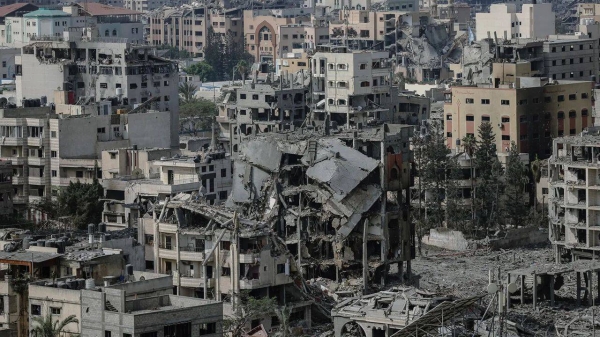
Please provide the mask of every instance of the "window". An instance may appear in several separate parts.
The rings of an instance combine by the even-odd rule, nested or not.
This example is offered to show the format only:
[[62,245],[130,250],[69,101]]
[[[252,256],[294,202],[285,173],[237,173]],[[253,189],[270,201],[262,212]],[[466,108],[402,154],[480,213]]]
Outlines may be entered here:
[[588,99],[588,93],[582,93],[581,95],[581,99]]
[[51,138],[57,138],[57,132],[55,131],[51,131]]
[[533,98],[532,103],[534,104],[538,104],[540,103],[540,99],[538,98]]
[[56,315],[60,315],[61,313],[61,308],[56,307],[52,307],[50,308],[51,310],[51,314]]
[[466,98],[465,100],[466,104],[474,104],[474,99],[472,98]]
[[224,167],[224,169],[221,169],[221,177],[226,177],[227,173],[227,171]]
[[510,101],[508,100],[501,100],[501,105],[510,105]]
[[550,138],[551,136],[551,135],[550,131],[545,131],[544,136],[546,138]]
[[563,130],[559,130],[558,132],[558,136],[560,137],[564,136],[564,131]]
[[173,337],[188,336],[192,336],[191,327],[192,327],[191,322],[187,322],[185,323],[181,323],[164,327],[164,337]]
[[527,105],[528,102],[527,99],[523,99],[519,101],[519,105]]
[[135,83],[130,83],[129,88],[130,89],[137,89],[137,84]]
[[575,135],[576,133],[576,129],[570,129],[570,135]]
[[582,117],[584,116],[588,116],[588,111],[587,109],[583,109],[581,113]]
[[526,123],[527,121],[527,116],[525,115],[521,115],[519,119],[520,121],[520,123]]
[[97,133],[105,134],[104,133],[106,132],[105,127],[101,127],[103,128],[97,128]]
[[556,66],[556,60],[552,60],[552,66]]
[[569,117],[572,118],[576,117],[576,111],[572,110],[570,111],[569,112]]
[[577,99],[577,95],[575,94],[570,94],[569,96],[569,100],[575,100]]
[[446,120],[452,120],[452,115],[448,114],[447,116],[446,114]]
[[83,171],[76,171],[76,175],[75,173],[76,178],[83,178],[84,174],[83,175]]
[[111,331],[105,331],[104,334],[105,337],[111,337],[112,335]]
[[548,96],[544,97],[544,102],[547,103],[551,103],[552,101],[552,100],[551,96]]
[[446,137],[451,138],[452,136],[452,132],[447,132],[446,135]]
[[533,139],[539,139],[539,134],[537,133],[533,133]]
[[57,156],[57,151],[53,151],[55,150],[51,151],[51,158],[56,158]]
[[40,316],[41,314],[41,306],[39,305],[32,304],[31,307],[31,315],[36,316]]
[[502,140],[508,140],[509,142],[510,138],[510,135],[502,135]]
[[565,115],[564,117],[564,112],[560,111],[559,113],[558,111],[557,118],[560,119],[564,119]]
[[100,83],[100,88],[106,89],[107,87],[107,83]]
[[563,102],[565,100],[564,95],[558,95],[557,101],[559,102]]
[[534,114],[532,117],[532,121],[537,121],[539,120],[539,116],[538,114]]
[[240,99],[246,99],[246,94],[240,94]]
[[508,117],[502,117],[501,122],[504,123],[508,123],[510,122],[510,118]]
[[466,121],[474,121],[474,116],[472,115],[467,115],[466,117]]
[[526,134],[522,134],[521,136],[520,134],[520,140],[522,141],[527,140],[527,136]]
[[212,334],[216,333],[216,323],[202,323],[204,324],[200,324],[200,329],[199,334],[201,335],[205,335]]
[[483,122],[490,122],[490,116],[483,116],[481,117],[482,121]]
[[556,47],[552,47],[551,50],[552,52],[556,52]]
[[362,63],[361,65],[360,63],[360,69],[363,70],[367,69],[367,65],[366,63]]
[[490,104],[490,100],[488,99],[481,99],[481,104],[488,105]]
[[277,264],[277,274],[284,274],[285,272],[285,264]]
[[52,170],[51,173],[51,177],[57,177],[57,171],[56,170]]

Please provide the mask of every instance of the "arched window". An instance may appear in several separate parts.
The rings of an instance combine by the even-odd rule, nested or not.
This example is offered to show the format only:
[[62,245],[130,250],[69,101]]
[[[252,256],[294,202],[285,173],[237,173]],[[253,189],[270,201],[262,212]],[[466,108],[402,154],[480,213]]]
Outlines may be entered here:
[[112,33],[113,36],[117,36],[117,31],[115,30],[113,30]]
[[105,36],[108,37],[109,35],[109,30],[105,30]]
[[397,180],[399,177],[399,171],[397,167],[392,167],[390,171],[390,180]]

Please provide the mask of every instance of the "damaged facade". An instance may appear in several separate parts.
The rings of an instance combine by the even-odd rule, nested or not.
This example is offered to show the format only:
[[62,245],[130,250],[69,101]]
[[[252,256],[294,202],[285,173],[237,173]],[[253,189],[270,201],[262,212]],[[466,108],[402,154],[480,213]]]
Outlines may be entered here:
[[600,228],[598,224],[600,220],[600,193],[597,188],[600,184],[598,165],[600,150],[598,130],[594,128],[578,136],[558,138],[553,141],[553,153],[548,163],[549,181],[548,209],[550,238],[555,250],[555,258],[557,262],[561,262],[562,257],[570,254],[574,260],[576,257],[591,258],[594,253],[600,246]]

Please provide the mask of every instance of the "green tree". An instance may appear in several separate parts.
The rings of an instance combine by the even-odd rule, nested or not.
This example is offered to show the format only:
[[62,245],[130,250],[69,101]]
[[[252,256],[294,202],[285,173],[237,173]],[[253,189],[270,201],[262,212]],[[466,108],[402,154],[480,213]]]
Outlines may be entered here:
[[180,49],[174,46],[167,45],[163,45],[158,48],[158,49],[163,50],[167,50],[165,57],[172,59],[186,59],[191,58],[191,54],[186,50],[184,49]]
[[79,322],[75,315],[71,315],[67,317],[62,321],[53,319],[52,315],[49,311],[44,317],[40,316],[34,317],[32,319],[34,326],[32,330],[32,335],[39,337],[59,337],[67,325],[73,323],[78,324]]
[[195,98],[194,97],[195,92],[198,90],[198,87],[192,83],[188,82],[185,82],[179,85],[179,93],[182,98],[184,103],[192,102]]
[[474,136],[470,134],[466,135],[468,136],[463,137],[462,142],[465,153],[469,156],[470,164],[469,175],[471,190],[471,196],[470,201],[472,228],[476,227],[475,226],[475,200],[476,190],[475,186],[476,172],[475,168],[473,164],[473,158],[475,151],[477,147],[477,142]]
[[419,199],[418,206],[418,212],[412,212],[416,217],[415,222],[418,239],[418,248],[420,254],[421,252],[421,239],[430,228],[443,227],[446,222],[446,213],[445,209],[446,195],[446,190],[450,181],[449,173],[453,170],[453,162],[450,156],[450,151],[446,145],[446,141],[440,123],[436,122],[431,122],[428,135],[417,135],[412,139],[412,143],[414,151],[414,160],[416,164],[416,169],[418,177],[418,195]]
[[211,66],[214,72],[215,80],[221,80],[225,75],[226,77],[224,66],[224,60],[227,56],[224,52],[224,45],[221,37],[219,34],[215,33],[211,26],[208,30],[205,43],[205,46],[203,50],[204,54],[204,60],[207,64]]
[[244,329],[249,325],[252,320],[269,317],[278,312],[275,298],[265,297],[258,299],[249,295],[248,292],[241,292],[241,314],[232,316],[225,318],[223,322],[224,326],[224,333],[227,332],[232,336],[244,336]]
[[217,115],[217,107],[215,103],[205,99],[201,98],[191,100],[180,105],[180,123],[181,131],[197,135],[198,131],[206,130],[210,129],[215,116]]
[[245,80],[248,72],[249,70],[249,66],[247,61],[242,59],[243,60],[238,61],[238,62],[234,69],[235,70],[239,73],[242,78],[242,83],[245,84]]
[[[84,228],[87,224],[100,222],[103,209],[103,203],[100,199],[104,198],[104,191],[94,172],[94,177],[92,183],[82,183],[78,180],[77,182],[72,182],[63,190],[59,194],[57,200],[59,216],[69,216],[73,225],[75,225],[80,228]],[[96,167],[95,172],[98,172]]]
[[475,170],[478,174],[477,179],[477,196],[475,199],[476,223],[478,229],[484,229],[489,230],[490,226],[498,225],[500,218],[499,214],[500,202],[500,196],[503,188],[501,180],[502,172],[502,167],[498,159],[495,144],[496,139],[492,129],[492,125],[488,122],[484,122],[480,126],[478,130],[479,139],[477,148],[474,153],[474,164]]
[[244,60],[248,64],[252,63],[252,56],[246,51],[243,43],[239,43],[238,39],[230,32],[224,35],[215,33],[213,29],[210,26],[209,28],[204,49],[204,61],[214,69],[215,81],[222,81],[229,80],[231,75],[240,61]]
[[215,71],[213,67],[205,61],[200,62],[196,63],[185,69],[186,73],[199,76],[201,81],[204,82],[215,81]]
[[512,141],[510,150],[507,158],[505,174],[505,188],[503,201],[504,207],[504,218],[508,220],[513,226],[518,227],[523,226],[527,219],[529,211],[525,203],[526,199],[525,188],[528,182],[527,171],[520,159],[516,144]]

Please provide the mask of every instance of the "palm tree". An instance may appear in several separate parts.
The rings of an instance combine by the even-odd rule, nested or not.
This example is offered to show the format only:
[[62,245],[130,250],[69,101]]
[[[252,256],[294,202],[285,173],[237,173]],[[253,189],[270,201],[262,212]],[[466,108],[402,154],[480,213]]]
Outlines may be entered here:
[[184,102],[189,102],[193,100],[194,98],[194,94],[198,89],[198,87],[192,83],[188,82],[184,82],[184,83],[179,85],[179,94],[184,97],[183,98]]
[[48,314],[44,317],[41,316],[33,317],[32,321],[36,324],[32,331],[32,335],[39,337],[58,337],[64,328],[71,323],[77,324],[79,322],[75,315],[71,315],[61,321],[57,320],[53,320],[52,315],[49,311]]
[[470,161],[470,165],[471,195],[471,201],[472,223],[472,227],[475,228],[475,208],[474,204],[475,190],[474,182],[475,176],[475,169],[473,166],[473,156],[475,151],[477,147],[477,143],[475,139],[472,135],[468,135],[463,137],[462,141],[463,145],[465,151],[469,157]]
[[246,75],[249,70],[249,66],[247,62],[244,60],[240,60],[235,67],[235,68],[240,74],[242,78],[242,84],[245,84],[245,79]]

